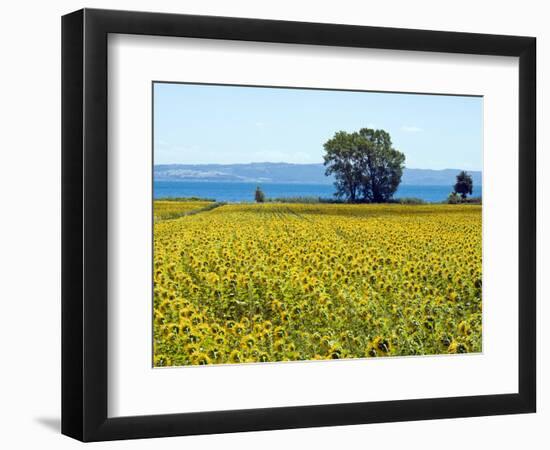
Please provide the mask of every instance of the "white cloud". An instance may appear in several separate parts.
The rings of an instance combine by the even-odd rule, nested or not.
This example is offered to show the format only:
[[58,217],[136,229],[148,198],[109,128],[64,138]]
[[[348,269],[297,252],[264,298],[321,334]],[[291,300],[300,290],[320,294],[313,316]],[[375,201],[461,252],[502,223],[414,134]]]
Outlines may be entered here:
[[405,125],[401,127],[401,129],[402,131],[411,133],[415,133],[423,131],[423,129],[419,127],[415,126]]

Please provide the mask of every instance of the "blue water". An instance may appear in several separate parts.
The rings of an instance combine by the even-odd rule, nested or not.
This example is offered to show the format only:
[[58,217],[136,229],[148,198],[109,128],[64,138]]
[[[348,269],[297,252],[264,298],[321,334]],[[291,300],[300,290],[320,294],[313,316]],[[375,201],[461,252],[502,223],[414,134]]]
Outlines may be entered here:
[[[253,202],[257,183],[221,182],[166,181],[154,181],[154,198],[183,197],[192,197],[211,198],[217,201],[234,202]],[[290,197],[320,197],[329,199],[334,198],[334,189],[333,185],[313,184],[298,184],[264,183],[259,185],[267,197],[271,198]],[[446,199],[453,187],[446,185],[427,186],[417,185],[401,185],[393,198],[406,197],[414,197],[422,199],[428,202],[439,202]],[[482,190],[477,185],[474,189],[473,196],[482,196]]]

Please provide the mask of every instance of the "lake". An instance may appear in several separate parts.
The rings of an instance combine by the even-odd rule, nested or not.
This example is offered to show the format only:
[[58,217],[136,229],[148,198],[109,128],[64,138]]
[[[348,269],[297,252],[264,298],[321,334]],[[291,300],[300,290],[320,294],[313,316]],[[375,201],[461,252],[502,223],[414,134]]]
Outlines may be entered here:
[[[300,184],[266,183],[214,182],[174,181],[154,181],[154,198],[183,197],[192,197],[211,198],[217,201],[232,202],[253,202],[255,189],[258,184],[268,198],[293,197],[312,197],[333,198],[334,186],[326,184]],[[394,196],[395,198],[404,197],[414,197],[422,199],[428,202],[439,202],[445,200],[453,188],[447,185],[401,185]],[[482,195],[481,187],[475,186],[473,195],[477,197]]]

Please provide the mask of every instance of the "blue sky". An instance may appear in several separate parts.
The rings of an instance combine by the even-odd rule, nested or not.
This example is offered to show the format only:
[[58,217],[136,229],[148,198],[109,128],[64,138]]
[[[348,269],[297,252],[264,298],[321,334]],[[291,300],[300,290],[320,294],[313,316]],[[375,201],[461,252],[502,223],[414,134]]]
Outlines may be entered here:
[[407,168],[441,169],[448,168],[474,170],[482,170],[482,98],[474,97],[338,91],[157,83],[156,83],[154,87],[154,150],[155,164],[179,163],[183,164],[273,162],[308,163],[322,162],[323,144],[339,130],[354,131],[364,127],[384,129],[390,133],[394,146],[405,154]]

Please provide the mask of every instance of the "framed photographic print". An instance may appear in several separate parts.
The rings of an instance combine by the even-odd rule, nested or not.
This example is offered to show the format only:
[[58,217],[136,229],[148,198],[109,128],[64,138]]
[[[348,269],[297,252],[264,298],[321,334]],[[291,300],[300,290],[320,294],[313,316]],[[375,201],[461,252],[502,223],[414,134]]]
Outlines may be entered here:
[[83,441],[123,439],[535,412],[536,399],[535,322],[536,38],[232,18],[81,9],[62,18],[62,237],[62,433]]

